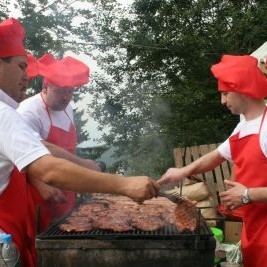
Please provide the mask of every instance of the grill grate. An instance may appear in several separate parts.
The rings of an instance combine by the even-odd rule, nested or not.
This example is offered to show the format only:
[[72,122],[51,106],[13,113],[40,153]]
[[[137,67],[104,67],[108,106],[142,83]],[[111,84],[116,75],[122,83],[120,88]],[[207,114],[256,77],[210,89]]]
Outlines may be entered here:
[[192,232],[188,230],[181,233],[177,231],[176,227],[173,225],[168,225],[161,229],[156,231],[142,231],[137,229],[132,231],[126,232],[116,232],[105,230],[99,230],[97,229],[89,231],[79,232],[69,232],[61,231],[58,226],[66,220],[65,218],[54,225],[45,232],[38,235],[38,239],[89,239],[87,238],[94,239],[169,239],[167,240],[174,239],[191,239],[189,238],[195,239],[197,235],[202,239],[207,239],[213,235],[210,229],[204,221],[198,226],[196,230]]

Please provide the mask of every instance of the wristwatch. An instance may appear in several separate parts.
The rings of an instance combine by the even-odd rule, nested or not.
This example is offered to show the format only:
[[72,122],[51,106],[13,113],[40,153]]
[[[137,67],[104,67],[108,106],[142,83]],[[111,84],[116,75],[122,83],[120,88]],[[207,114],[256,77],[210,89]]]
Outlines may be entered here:
[[241,202],[244,204],[248,204],[250,201],[248,193],[248,190],[250,189],[246,188],[243,193],[242,195]]

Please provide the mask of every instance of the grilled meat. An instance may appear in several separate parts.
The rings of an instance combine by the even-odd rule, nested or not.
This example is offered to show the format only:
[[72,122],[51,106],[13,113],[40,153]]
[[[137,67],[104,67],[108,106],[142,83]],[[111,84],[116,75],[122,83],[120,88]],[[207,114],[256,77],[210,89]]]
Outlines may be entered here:
[[134,217],[133,216],[132,222],[132,226],[140,230],[145,231],[155,231],[165,227],[166,226],[166,222],[163,218],[156,216],[148,216],[145,214],[141,214]]
[[179,232],[182,232],[186,230],[194,231],[196,229],[197,223],[197,211],[195,205],[192,204],[192,202],[186,201],[180,204],[175,207],[174,216],[174,223],[176,226]]
[[110,212],[105,214],[105,216],[100,216],[96,222],[96,227],[97,229],[106,230],[110,230],[116,232],[124,232],[134,230],[133,226],[131,225],[131,221],[130,210],[119,210],[111,209]]
[[99,194],[92,199],[92,202],[80,205],[78,209],[72,212],[71,216],[67,218],[63,224],[59,225],[60,230],[69,232],[72,231],[89,231],[95,229],[108,230],[116,232],[124,232],[131,231],[138,229],[142,231],[154,231],[159,230],[168,225],[175,225],[180,233],[185,230],[195,230],[197,223],[196,209],[190,201],[177,205],[165,198],[160,197],[146,201],[143,205],[139,205],[126,197],[107,195],[99,195]]

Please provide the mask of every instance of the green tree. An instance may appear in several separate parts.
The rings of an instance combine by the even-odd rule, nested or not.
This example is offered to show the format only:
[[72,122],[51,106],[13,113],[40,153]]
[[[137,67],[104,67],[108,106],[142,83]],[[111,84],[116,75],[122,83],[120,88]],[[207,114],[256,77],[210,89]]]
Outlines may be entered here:
[[[97,24],[101,39],[106,41],[106,45],[98,48],[104,53],[99,60],[101,66],[111,77],[97,81],[97,91],[95,101],[93,105],[96,115],[103,125],[108,125],[111,129],[110,134],[103,137],[110,143],[115,143],[118,148],[118,155],[122,155],[136,173],[147,173],[157,176],[172,164],[172,149],[177,146],[185,146],[223,141],[231,132],[238,119],[230,114],[226,109],[220,107],[220,97],[216,90],[217,85],[210,72],[211,65],[217,62],[223,54],[249,54],[264,42],[267,4],[263,1],[237,1],[200,0],[196,1],[190,0],[136,0],[129,13],[124,16],[118,17],[116,11],[119,7],[112,1],[104,1],[103,8],[98,14]],[[105,12],[107,4],[110,9]],[[101,97],[104,103],[97,100]]]
[[8,6],[10,5],[10,1],[8,0],[7,0],[3,2],[0,2],[0,18],[4,19],[8,17],[6,15],[8,12]]

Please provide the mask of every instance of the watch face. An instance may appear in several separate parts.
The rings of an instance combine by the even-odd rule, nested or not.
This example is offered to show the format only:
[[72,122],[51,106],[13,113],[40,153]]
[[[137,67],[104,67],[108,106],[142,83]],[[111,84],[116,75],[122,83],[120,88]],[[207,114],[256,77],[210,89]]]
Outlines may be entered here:
[[249,199],[247,197],[243,196],[242,198],[242,202],[245,204],[249,203]]
[[249,201],[250,200],[245,197],[242,197],[242,202],[245,204],[247,204]]

